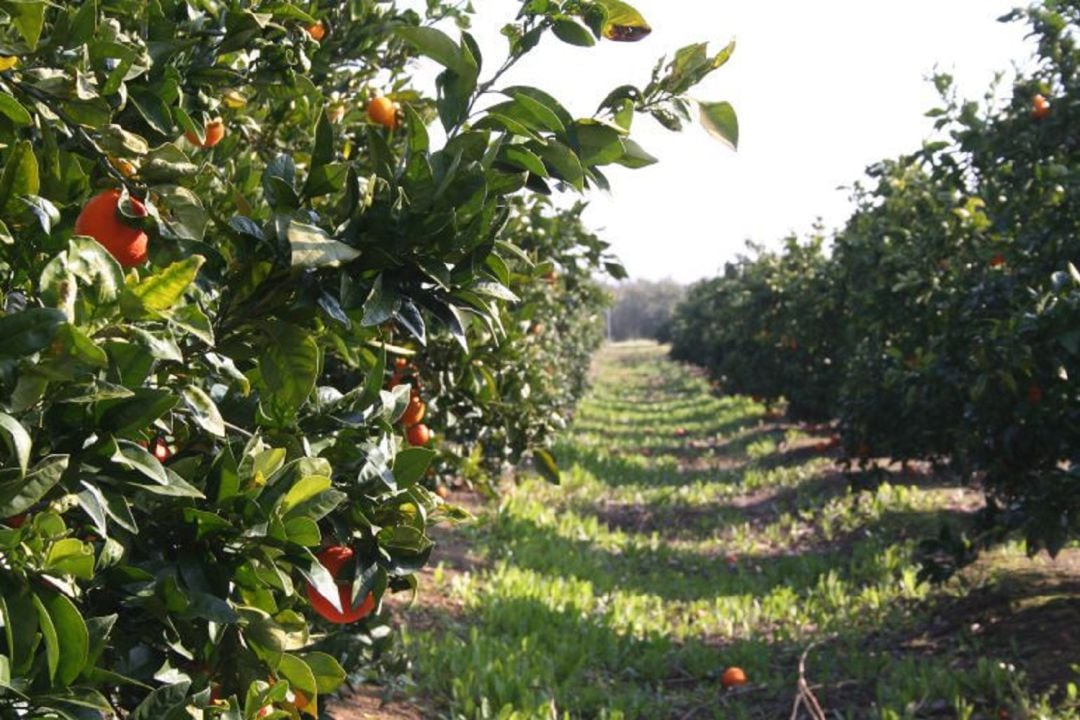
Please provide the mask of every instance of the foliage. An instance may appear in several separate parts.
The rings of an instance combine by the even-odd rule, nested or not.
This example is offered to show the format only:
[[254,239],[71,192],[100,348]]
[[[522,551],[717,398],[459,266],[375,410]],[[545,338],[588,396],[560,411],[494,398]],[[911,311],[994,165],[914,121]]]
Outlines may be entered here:
[[839,419],[843,443],[852,458],[928,459],[951,467],[962,482],[977,480],[987,492],[984,529],[976,539],[948,535],[925,545],[928,557],[951,555],[955,561],[931,572],[941,577],[974,558],[976,546],[1015,531],[1023,534],[1031,554],[1045,548],[1055,555],[1080,529],[1076,400],[1080,275],[1075,266],[1080,215],[1080,151],[1073,132],[1080,109],[1077,33],[1080,28],[1080,2],[1048,2],[1004,19],[1028,21],[1038,41],[1038,62],[1030,75],[1018,77],[1006,104],[964,102],[955,97],[948,75],[935,78],[946,105],[929,113],[946,139],[926,143],[917,153],[870,168],[870,182],[855,187],[856,212],[833,240],[829,256],[800,244],[789,240],[782,250],[741,260],[722,278],[698,285],[676,315],[674,353],[709,367],[729,390],[789,399],[794,416]]
[[[508,60],[485,79],[482,51],[466,31],[457,40],[432,24],[439,17],[468,20],[455,6],[429,1],[427,20],[388,1],[240,2],[93,0],[66,3],[0,2],[0,519],[0,619],[0,714],[23,717],[284,718],[313,714],[385,633],[374,614],[346,629],[321,621],[308,602],[312,592],[348,617],[388,592],[411,590],[432,549],[427,525],[453,512],[421,483],[437,451],[407,444],[396,424],[410,403],[411,382],[386,388],[393,357],[411,357],[424,374],[427,346],[448,374],[468,375],[478,354],[492,353],[491,373],[510,373],[529,296],[540,292],[551,306],[594,308],[599,297],[586,288],[536,285],[544,267],[580,251],[591,258],[601,245],[568,219],[565,239],[516,237],[536,194],[608,186],[602,168],[615,162],[634,167],[653,161],[628,135],[635,112],[651,113],[673,127],[690,114],[686,91],[727,59],[697,45],[676,54],[642,90],[627,86],[606,99],[597,117],[576,119],[540,88],[498,86],[499,77],[548,33],[575,43],[643,37],[648,25],[622,2],[527,2],[507,29]],[[547,442],[546,413],[565,412],[581,382],[557,388],[516,415],[510,381],[457,400],[447,383],[423,387],[433,405],[502,423],[484,449],[512,459]],[[115,218],[98,210],[83,232],[112,219],[147,232],[149,261],[136,248],[117,261],[114,237],[73,234],[76,218],[92,194],[120,190]],[[442,67],[434,100],[412,87],[405,65],[421,54]],[[737,138],[729,107],[704,103],[704,120],[712,131]],[[331,574],[315,554],[338,545],[354,554]],[[400,116],[368,118],[370,94],[396,102]],[[574,358],[580,364],[588,334],[570,319],[568,332],[581,334]],[[446,140],[437,148],[426,128],[440,121]],[[489,94],[503,99],[477,112],[477,99]],[[460,437],[466,456],[479,431]]]

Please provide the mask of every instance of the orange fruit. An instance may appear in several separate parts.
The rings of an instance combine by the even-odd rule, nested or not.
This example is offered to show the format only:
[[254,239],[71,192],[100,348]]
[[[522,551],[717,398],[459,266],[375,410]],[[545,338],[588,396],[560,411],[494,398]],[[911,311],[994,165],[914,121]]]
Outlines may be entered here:
[[206,124],[204,128],[204,138],[201,143],[196,135],[189,131],[185,133],[186,139],[193,145],[206,149],[216,146],[223,138],[225,134],[225,126],[223,121],[219,117]]
[[413,395],[401,419],[403,424],[407,427],[411,427],[416,425],[422,421],[426,412],[426,404],[420,399],[418,395]]
[[322,21],[319,21],[304,28],[311,38],[317,42],[321,42],[326,35],[327,31],[326,27]]
[[1032,117],[1037,120],[1041,120],[1049,116],[1051,110],[1051,106],[1048,100],[1041,94],[1036,94],[1032,100]]
[[748,679],[744,671],[738,667],[729,667],[723,673],[721,679],[721,683],[725,688],[729,688],[747,684]]
[[372,121],[389,129],[395,129],[398,125],[398,107],[393,101],[384,96],[377,96],[368,103],[366,110],[368,116]]
[[1003,254],[997,252],[991,259],[989,263],[990,267],[995,268],[999,268],[1005,264],[1005,258]]
[[28,517],[28,513],[22,513],[8,518],[3,521],[7,526],[13,529],[20,529],[26,522]]
[[423,446],[428,444],[432,438],[432,434],[429,428],[421,422],[408,428],[406,434],[408,442],[412,445],[419,446]]
[[[338,583],[340,604],[343,610],[339,611],[308,582],[306,588],[306,593],[314,611],[328,621],[338,624],[347,624],[355,622],[366,616],[374,609],[375,603],[374,596],[370,592],[357,608],[352,608],[352,583]],[[347,562],[351,560],[354,554],[351,548],[344,546],[330,546],[319,552],[316,557],[335,579]]]
[[444,485],[438,485],[435,489],[435,494],[441,498],[445,500],[450,496],[450,491],[448,487]]
[[1041,403],[1043,396],[1043,391],[1037,384],[1031,384],[1028,389],[1027,398],[1028,404],[1035,406]]
[[150,449],[151,452],[156,459],[162,463],[166,462],[173,454],[172,450],[164,439],[160,437],[156,437]]
[[117,157],[110,155],[108,158],[110,164],[126,178],[132,178],[137,172],[137,168],[133,163],[126,159]]
[[[75,221],[74,234],[92,237],[99,243],[125,268],[135,267],[146,262],[148,255],[147,249],[148,237],[142,229],[131,226],[122,221],[117,212],[121,193],[113,188],[100,193],[87,202]],[[146,208],[138,199],[130,198],[131,209],[138,217],[146,216]]]

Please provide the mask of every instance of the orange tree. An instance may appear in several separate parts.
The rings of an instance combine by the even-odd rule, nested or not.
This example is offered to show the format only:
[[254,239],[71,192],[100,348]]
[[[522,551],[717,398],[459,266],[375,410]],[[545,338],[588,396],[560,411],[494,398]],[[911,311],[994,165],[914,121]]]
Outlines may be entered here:
[[[637,39],[649,33],[643,17],[619,0],[525,2],[507,28],[508,58],[492,72],[468,32],[452,37],[432,24],[467,17],[449,4],[429,1],[426,19],[391,2],[243,2],[90,0],[68,3],[0,1],[0,519],[0,714],[27,717],[278,718],[317,715],[320,701],[363,661],[383,594],[410,588],[432,549],[426,526],[448,510],[420,482],[436,454],[415,422],[405,440],[399,417],[417,418],[413,389],[436,409],[470,403],[481,418],[500,401],[510,458],[541,447],[550,433],[530,431],[544,407],[513,418],[511,379],[462,399],[445,384],[392,383],[393,356],[411,356],[422,380],[426,346],[439,347],[439,368],[479,367],[472,354],[496,347],[487,370],[499,376],[520,359],[522,300],[536,293],[596,302],[539,279],[589,237],[569,233],[563,245],[520,233],[532,194],[606,186],[605,165],[640,167],[654,160],[628,136],[634,114],[647,113],[672,129],[691,117],[686,91],[729,58],[698,44],[681,50],[641,88],[624,86],[607,95],[595,117],[575,118],[552,96],[538,88],[499,85],[504,72],[547,35],[577,45]],[[738,127],[727,103],[699,103],[700,117],[710,131],[734,143]],[[405,64],[420,54],[441,66],[433,99],[411,86]],[[446,141],[433,141],[427,127],[437,120]],[[552,393],[561,413],[572,398]]]
[[834,360],[840,327],[835,323],[837,305],[832,274],[823,247],[824,239],[820,232],[801,242],[797,237],[786,238],[780,252],[772,252],[751,244],[753,254],[728,264],[723,275],[690,288],[688,301],[676,307],[672,321],[672,357],[704,365],[720,383],[721,390],[755,396],[768,403],[787,398],[790,416],[810,420],[828,419],[835,410],[833,400],[839,378]]
[[[977,545],[1015,533],[1025,537],[1030,552],[1059,550],[1080,531],[1080,492],[1075,379],[1080,371],[1079,317],[1080,151],[1074,130],[1080,110],[1079,2],[1048,2],[1005,18],[1029,22],[1038,41],[1038,60],[1030,74],[1017,77],[1007,104],[982,104],[957,100],[946,75],[935,79],[946,103],[930,112],[943,136],[911,155],[870,168],[870,183],[855,190],[855,213],[833,240],[831,254],[821,267],[804,266],[800,247],[787,244],[778,257],[768,252],[695,289],[677,315],[675,351],[683,358],[701,360],[742,392],[788,396],[795,411],[804,412],[796,400],[808,392],[823,402],[818,409],[839,419],[846,451],[866,464],[871,458],[926,459],[950,468],[959,481],[980,483],[988,499],[976,538],[946,532],[925,546],[928,573],[941,578],[975,556]],[[811,337],[827,366],[809,366],[788,341],[770,339],[782,328],[800,342]],[[788,276],[778,269],[785,266],[802,269]]]
[[475,327],[477,335],[504,335],[509,341],[497,343],[475,342],[464,363],[453,346],[432,347],[426,356],[440,403],[432,409],[448,440],[444,452],[468,455],[473,463],[488,471],[477,476],[481,482],[530,454],[536,470],[555,483],[560,479],[556,460],[546,448],[559,430],[564,428],[585,388],[591,355],[604,339],[604,309],[610,301],[597,276],[625,277],[624,269],[608,254],[608,245],[583,227],[580,217],[584,204],[558,211],[547,198],[518,198],[507,228],[519,251],[507,258],[508,285],[522,300],[513,307],[505,306],[493,324]]

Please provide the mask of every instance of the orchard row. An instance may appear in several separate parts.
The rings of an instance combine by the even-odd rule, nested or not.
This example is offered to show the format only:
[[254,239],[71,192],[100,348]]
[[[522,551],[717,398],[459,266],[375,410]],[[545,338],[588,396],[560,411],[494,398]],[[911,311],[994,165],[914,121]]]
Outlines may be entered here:
[[1017,79],[1004,103],[990,99],[985,106],[957,100],[946,75],[935,78],[945,106],[930,113],[942,137],[908,156],[878,164],[854,191],[855,213],[833,237],[788,238],[777,252],[763,249],[728,265],[722,276],[695,285],[673,319],[674,357],[706,366],[725,391],[786,400],[790,417],[815,421],[838,420],[839,441],[850,459],[929,460],[952,470],[958,482],[979,481],[989,496],[980,538],[961,538],[946,533],[924,548],[943,562],[934,571],[946,574],[973,557],[979,541],[992,541],[1011,531],[1024,534],[1033,553],[1044,547],[1055,553],[1080,529],[1080,392],[1080,135],[1080,51],[1080,2],[1049,2],[1007,18],[1028,21],[1039,46],[1032,72]]

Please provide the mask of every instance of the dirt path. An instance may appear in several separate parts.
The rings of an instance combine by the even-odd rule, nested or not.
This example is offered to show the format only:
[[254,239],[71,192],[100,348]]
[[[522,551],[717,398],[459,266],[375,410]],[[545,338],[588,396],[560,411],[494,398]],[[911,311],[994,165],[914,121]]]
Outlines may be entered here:
[[[609,347],[598,360],[595,386],[557,454],[566,474],[561,488],[531,480],[509,490],[497,505],[481,506],[473,496],[457,495],[478,509],[478,525],[443,531],[442,564],[424,573],[419,607],[402,614],[410,671],[396,679],[412,699],[380,704],[386,689],[367,688],[336,718],[560,718],[791,718],[799,683],[799,658],[810,648],[805,670],[806,692],[835,717],[1029,717],[1034,707],[1061,705],[1065,685],[1079,678],[1069,664],[1079,661],[1080,553],[1069,549],[1056,561],[1026,559],[1020,547],[1004,547],[944,587],[916,582],[915,544],[945,521],[961,529],[979,503],[978,492],[952,486],[922,469],[885,468],[874,476],[852,476],[836,465],[827,429],[790,426],[746,398],[713,398],[702,378],[665,360],[660,347],[639,344]],[[731,665],[745,669],[749,683],[725,689],[722,675]],[[1039,717],[1074,717],[1059,708]]]

